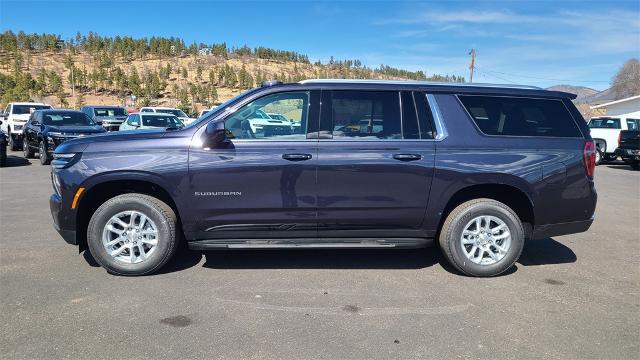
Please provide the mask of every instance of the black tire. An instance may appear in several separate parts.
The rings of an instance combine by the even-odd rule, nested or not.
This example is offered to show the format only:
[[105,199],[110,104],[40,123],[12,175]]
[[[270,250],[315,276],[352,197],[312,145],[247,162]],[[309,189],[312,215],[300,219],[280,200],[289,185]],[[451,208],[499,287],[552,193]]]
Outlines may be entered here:
[[39,149],[39,158],[40,162],[42,165],[46,165],[50,164],[51,160],[51,154],[49,154],[46,148],[46,146],[44,140],[40,142]]
[[34,155],[34,153],[30,148],[27,142],[25,140],[23,143],[23,154],[24,158],[29,159],[33,157]]
[[617,160],[617,155],[613,154],[605,154],[604,156],[604,160],[607,162],[613,162]]
[[632,169],[636,170],[640,170],[640,160],[635,160],[631,162],[630,165],[632,168]]
[[[1,149],[0,147],[0,167],[5,167],[7,162],[7,159],[6,146],[4,145],[3,144]],[[0,136],[2,136],[1,133]]]
[[[514,211],[503,203],[490,199],[476,199],[460,204],[447,217],[440,232],[439,243],[445,257],[455,268],[466,275],[480,277],[489,277],[498,275],[510,269],[521,255],[524,245],[525,238],[523,225]],[[483,215],[493,216],[504,222],[507,226],[511,235],[511,244],[504,257],[495,263],[488,265],[477,264],[468,259],[463,252],[463,246],[460,240],[465,226],[474,218]]]
[[[123,194],[110,199],[101,205],[92,216],[87,229],[87,241],[90,252],[98,263],[110,273],[129,276],[146,275],[154,273],[167,263],[174,254],[179,244],[177,217],[171,207],[154,197],[141,194]],[[105,226],[111,217],[121,212],[134,210],[142,213],[154,222],[158,228],[158,242],[154,251],[148,258],[141,262],[133,264],[121,262],[108,254],[102,242],[102,233]]]
[[[12,152],[13,151],[17,151],[21,150],[21,149],[15,138],[16,137],[12,134],[10,134],[9,137],[9,146]],[[9,131],[10,133],[10,130]]]
[[596,166],[600,165],[601,162],[603,158],[603,154],[601,150],[598,148],[597,147],[595,154],[595,164]]

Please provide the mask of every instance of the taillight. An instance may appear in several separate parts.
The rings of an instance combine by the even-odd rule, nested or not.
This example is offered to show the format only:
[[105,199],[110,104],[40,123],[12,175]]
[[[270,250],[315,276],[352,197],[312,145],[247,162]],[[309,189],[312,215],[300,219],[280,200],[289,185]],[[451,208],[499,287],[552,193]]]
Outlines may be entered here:
[[593,140],[589,140],[584,143],[583,156],[584,164],[586,173],[588,177],[592,178],[594,174],[595,166],[595,150],[596,152],[595,144]]
[[621,138],[622,132],[619,132],[618,141],[618,146],[620,146],[621,142]]

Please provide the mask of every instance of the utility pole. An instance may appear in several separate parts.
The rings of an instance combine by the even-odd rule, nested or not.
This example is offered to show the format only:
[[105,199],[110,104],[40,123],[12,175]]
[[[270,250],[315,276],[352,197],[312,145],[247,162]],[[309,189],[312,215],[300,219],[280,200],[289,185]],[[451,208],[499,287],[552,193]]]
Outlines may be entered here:
[[76,65],[72,64],[71,69],[71,73],[72,91],[73,103],[73,107],[75,110],[77,103],[76,105],[75,89],[75,85],[74,70],[75,66]]
[[474,82],[473,81],[473,79],[475,64],[475,59],[476,53],[475,49],[472,48],[469,54],[470,56],[471,54],[470,69],[470,83]]

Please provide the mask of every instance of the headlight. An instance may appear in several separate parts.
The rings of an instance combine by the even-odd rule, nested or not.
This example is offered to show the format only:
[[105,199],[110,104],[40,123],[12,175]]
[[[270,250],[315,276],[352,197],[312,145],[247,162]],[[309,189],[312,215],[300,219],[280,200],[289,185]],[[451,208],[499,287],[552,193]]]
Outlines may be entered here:
[[58,169],[68,168],[80,159],[82,153],[53,153],[53,159],[51,163],[52,167]]
[[51,173],[52,179],[52,183],[56,194],[61,195],[61,190],[60,181],[57,174],[54,172]]

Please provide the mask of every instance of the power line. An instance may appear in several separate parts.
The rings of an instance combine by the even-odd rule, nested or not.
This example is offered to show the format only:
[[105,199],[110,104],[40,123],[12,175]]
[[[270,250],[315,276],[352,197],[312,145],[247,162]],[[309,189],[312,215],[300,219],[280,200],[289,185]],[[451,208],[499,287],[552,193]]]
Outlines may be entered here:
[[[574,82],[595,83],[593,82],[602,83],[610,83],[610,81],[600,80],[572,80],[568,79],[546,78],[534,76],[524,75],[519,75],[501,72],[500,71],[488,70],[483,68],[482,71],[486,73],[490,73],[499,74],[510,76],[540,80],[556,81],[567,82]],[[481,70],[477,67],[476,65],[476,70]]]

